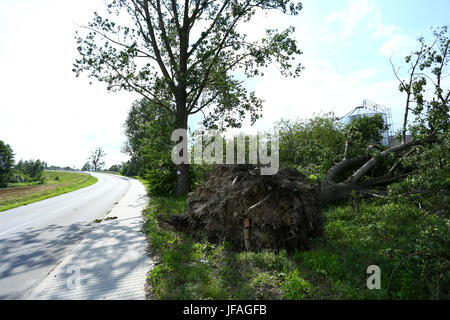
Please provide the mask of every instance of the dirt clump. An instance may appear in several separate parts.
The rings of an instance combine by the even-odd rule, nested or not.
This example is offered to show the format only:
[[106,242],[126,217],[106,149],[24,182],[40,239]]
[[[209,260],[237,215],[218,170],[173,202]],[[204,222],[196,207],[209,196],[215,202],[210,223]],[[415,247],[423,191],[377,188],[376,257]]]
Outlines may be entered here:
[[261,175],[258,167],[247,165],[217,165],[209,172],[205,182],[189,195],[185,212],[165,219],[169,223],[176,228],[196,238],[207,237],[209,241],[218,243],[224,241],[232,242],[234,248],[238,250],[248,249],[255,250],[264,248],[277,249],[292,249],[307,250],[310,246],[309,239],[320,236],[322,232],[322,220],[318,186],[308,183],[305,176],[293,168],[283,168],[275,175]]

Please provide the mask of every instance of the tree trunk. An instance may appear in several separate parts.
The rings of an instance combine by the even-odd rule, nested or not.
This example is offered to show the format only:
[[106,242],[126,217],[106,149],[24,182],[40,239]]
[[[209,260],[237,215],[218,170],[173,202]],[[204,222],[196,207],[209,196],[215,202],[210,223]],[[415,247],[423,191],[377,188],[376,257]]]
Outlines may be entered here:
[[364,161],[367,161],[367,156],[365,155],[360,155],[362,156],[352,157],[354,158],[345,159],[340,162],[336,164],[331,168],[328,171],[325,177],[324,183],[329,184],[333,183],[335,178],[340,174],[346,170],[360,164]]
[[406,106],[405,108],[404,119],[402,129],[402,135],[401,142],[402,144],[406,143],[406,134],[408,119],[409,106],[410,102],[410,97],[411,93],[409,92],[408,91],[407,96]]
[[[177,172],[177,178],[176,195],[186,195],[190,190],[189,163],[183,163],[176,166]],[[177,103],[177,123],[178,129],[183,129],[187,130],[187,122],[188,118],[186,110],[186,99],[181,98]],[[188,146],[187,141],[183,141],[183,149],[179,155],[183,156],[185,151],[186,153]],[[180,138],[179,143],[181,142],[183,138]],[[186,137],[187,140],[187,134]]]
[[360,186],[356,184],[348,183],[337,183],[326,186],[320,190],[320,199],[323,204],[330,203],[346,198],[353,190],[356,190],[360,189]]
[[[175,95],[176,101],[176,114],[178,129],[188,129],[187,120],[188,122],[187,97],[188,97],[186,83],[186,78],[188,62],[189,33],[190,31],[188,19],[188,3],[186,0],[183,24],[179,26],[180,45],[179,60],[179,73],[177,77],[178,84]],[[189,162],[177,165],[177,180],[176,195],[185,195],[189,193],[190,189]],[[186,135],[186,140],[183,144],[183,152],[187,152],[188,148],[187,139],[187,133]],[[183,157],[183,154],[179,155]]]
[[181,164],[176,166],[177,172],[177,181],[176,194],[179,195],[185,195],[189,193],[190,187],[189,164]]
[[[435,138],[431,138],[425,141],[412,141],[394,146],[379,153],[378,155],[368,159],[367,155],[363,155],[343,160],[336,164],[331,168],[328,171],[325,177],[323,186],[320,192],[320,198],[323,203],[333,202],[344,198],[354,190],[361,189],[378,185],[387,184],[394,182],[403,177],[410,174],[402,175],[392,175],[392,172],[386,176],[371,179],[361,182],[361,178],[366,175],[369,171],[374,169],[381,159],[386,157],[390,154],[395,154],[417,145],[433,143],[439,141]],[[346,170],[360,164],[362,162],[366,162],[357,169],[345,182],[335,183],[335,178]]]

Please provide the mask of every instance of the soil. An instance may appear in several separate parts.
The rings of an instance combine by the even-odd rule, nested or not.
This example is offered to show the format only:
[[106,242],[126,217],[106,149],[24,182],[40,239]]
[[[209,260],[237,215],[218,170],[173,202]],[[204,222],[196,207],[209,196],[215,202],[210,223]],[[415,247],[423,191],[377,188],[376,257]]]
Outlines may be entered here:
[[266,248],[274,249],[305,250],[310,249],[310,238],[322,236],[322,227],[321,205],[318,185],[308,183],[305,176],[293,168],[283,168],[275,175],[261,175],[258,167],[247,165],[217,165],[209,172],[205,181],[193,192],[188,197],[186,210],[183,214],[163,218],[162,223],[168,223],[177,229],[197,238],[207,237],[209,241],[217,243],[227,241],[233,244],[234,249],[241,250],[256,250]]

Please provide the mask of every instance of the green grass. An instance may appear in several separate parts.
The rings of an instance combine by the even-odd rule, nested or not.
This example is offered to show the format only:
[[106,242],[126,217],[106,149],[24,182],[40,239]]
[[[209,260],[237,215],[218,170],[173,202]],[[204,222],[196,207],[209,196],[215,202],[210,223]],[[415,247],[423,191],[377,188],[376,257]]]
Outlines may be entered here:
[[33,182],[28,182],[12,183],[8,183],[7,186],[9,188],[20,187],[33,186],[42,184],[41,182],[35,181]]
[[44,171],[45,183],[41,184],[35,184],[37,183],[22,185],[16,185],[12,187],[0,189],[0,212],[39,201],[73,191],[96,183],[98,179],[92,176],[73,172],[62,172]]
[[[446,298],[450,281],[449,231],[450,223],[448,217],[439,216],[422,211],[415,204],[402,203],[362,202],[358,210],[348,204],[324,208],[325,228],[323,237],[315,240],[313,249],[307,252],[293,252],[265,250],[257,252],[234,252],[228,243],[212,244],[205,240],[197,241],[158,222],[158,216],[175,214],[185,210],[185,197],[152,197],[145,213],[146,219],[145,230],[158,263],[152,270],[148,280],[152,289],[152,297],[156,299],[434,299]],[[381,268],[381,290],[369,290],[366,285],[367,277],[367,267],[374,264]]]

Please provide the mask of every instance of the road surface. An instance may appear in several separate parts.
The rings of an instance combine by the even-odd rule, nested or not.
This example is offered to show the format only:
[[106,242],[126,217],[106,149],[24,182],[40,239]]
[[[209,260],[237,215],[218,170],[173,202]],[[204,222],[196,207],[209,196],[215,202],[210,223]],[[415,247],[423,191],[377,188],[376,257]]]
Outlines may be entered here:
[[106,174],[91,173],[98,178],[98,182],[90,186],[62,195],[0,213],[0,299],[22,299],[48,275],[51,271],[57,267],[62,258],[71,252],[86,236],[96,224],[93,220],[103,218],[127,192],[130,187],[130,182],[128,178]]

